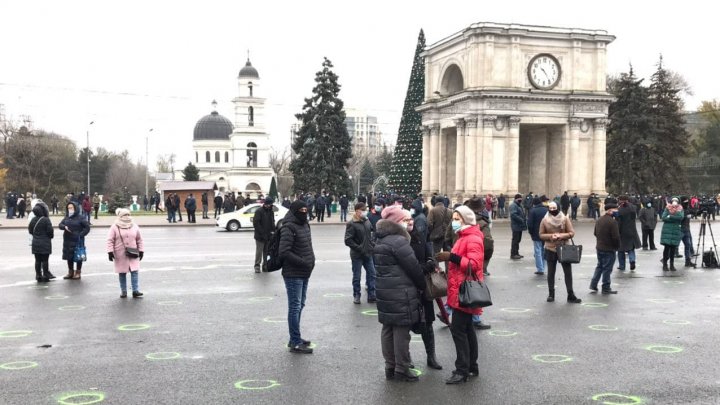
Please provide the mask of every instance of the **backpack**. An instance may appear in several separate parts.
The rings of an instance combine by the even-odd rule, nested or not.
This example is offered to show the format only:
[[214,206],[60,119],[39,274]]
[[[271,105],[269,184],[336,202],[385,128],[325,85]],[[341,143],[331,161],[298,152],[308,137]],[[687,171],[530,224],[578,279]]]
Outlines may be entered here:
[[718,262],[715,255],[715,253],[712,249],[704,252],[703,257],[703,263],[704,267],[709,268],[718,268]]
[[282,268],[282,261],[279,254],[279,250],[281,235],[281,231],[285,226],[284,221],[280,220],[276,226],[275,231],[272,236],[269,243],[267,250],[266,265],[266,271],[271,272],[279,270]]

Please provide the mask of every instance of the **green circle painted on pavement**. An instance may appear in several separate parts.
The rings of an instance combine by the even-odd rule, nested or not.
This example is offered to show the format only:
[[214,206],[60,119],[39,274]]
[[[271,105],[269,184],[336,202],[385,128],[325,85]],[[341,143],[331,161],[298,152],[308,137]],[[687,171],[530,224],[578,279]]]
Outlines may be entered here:
[[271,317],[266,317],[262,319],[263,322],[274,323],[283,323],[287,321],[287,318],[286,318],[282,316],[275,316]]
[[[307,346],[308,348],[313,349],[317,348],[318,347],[316,343],[314,342],[311,343],[311,344]],[[287,345],[283,346],[287,349],[289,349],[289,347]]]
[[134,331],[145,330],[150,328],[150,324],[125,324],[127,325],[122,325],[117,328],[120,331]]
[[181,354],[178,352],[157,352],[153,353],[150,353],[145,355],[146,359],[151,360],[167,360],[176,359],[181,357]]
[[58,404],[65,405],[89,405],[99,403],[105,400],[105,394],[101,392],[74,392],[60,395],[57,399]]
[[684,349],[681,347],[665,345],[649,345],[644,347],[646,350],[657,353],[666,354],[672,354],[682,352]]
[[77,311],[82,310],[86,308],[85,306],[77,305],[67,305],[69,306],[64,306],[58,307],[58,310],[65,311]]
[[663,283],[674,285],[678,285],[686,283],[684,282],[686,281],[674,280],[663,280]]
[[34,286],[29,286],[28,289],[39,290],[47,289],[50,287],[47,285],[32,285]]
[[515,336],[519,333],[510,331],[504,330],[491,330],[488,334],[492,336],[504,337],[508,337]]
[[422,376],[423,372],[421,369],[415,368],[411,368],[410,371],[414,373],[416,377]]
[[502,311],[510,313],[525,313],[531,311],[531,309],[523,308],[501,308],[501,312]]
[[168,301],[161,301],[157,302],[158,305],[165,306],[171,306],[180,305],[183,303],[180,301],[170,300]]
[[258,297],[252,297],[248,299],[249,301],[254,302],[264,302],[271,301],[275,298],[272,297],[262,296]]
[[38,363],[31,361],[18,361],[14,362],[11,362],[0,364],[0,369],[9,370],[19,370],[33,368],[37,367]]
[[533,360],[543,363],[558,363],[569,362],[573,360],[573,358],[569,356],[556,354],[538,354],[532,356]]
[[646,299],[646,301],[659,304],[676,303],[677,301],[675,300],[663,298],[659,298],[661,299]]
[[29,336],[33,332],[29,330],[16,330],[14,331],[0,331],[0,338],[17,338]]
[[247,380],[243,380],[239,381],[234,384],[235,388],[241,390],[262,390],[269,389],[277,387],[281,385],[275,380],[260,380],[251,379]]
[[589,329],[597,331],[615,331],[619,330],[619,328],[614,326],[597,324],[599,325],[592,325],[588,326]]
[[67,297],[69,296],[57,295],[52,295],[50,296],[46,296],[45,299],[52,300],[61,300],[69,298]]
[[635,396],[631,396],[613,393],[605,393],[601,394],[593,395],[592,400],[597,401],[602,401],[602,404],[607,405],[633,405],[642,404],[643,402],[642,398]]
[[604,303],[592,302],[583,302],[585,303],[581,303],[581,305],[586,307],[595,308],[608,307],[608,304]]
[[337,293],[326,293],[328,294],[324,294],[323,297],[330,298],[339,298],[347,296],[345,295],[347,294]]
[[670,325],[687,325],[691,324],[691,322],[686,320],[663,320],[663,323]]
[[376,309],[372,309],[371,310],[367,310],[360,312],[364,315],[371,316],[377,316],[378,314],[378,310]]

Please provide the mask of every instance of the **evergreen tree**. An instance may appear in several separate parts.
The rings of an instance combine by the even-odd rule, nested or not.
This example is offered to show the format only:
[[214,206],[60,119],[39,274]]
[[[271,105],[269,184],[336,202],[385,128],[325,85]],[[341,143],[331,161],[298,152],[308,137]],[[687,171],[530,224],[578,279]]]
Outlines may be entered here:
[[658,62],[656,72],[652,75],[649,90],[649,94],[651,105],[651,133],[649,141],[650,157],[649,161],[653,166],[655,191],[671,191],[676,192],[686,190],[688,186],[687,179],[684,168],[680,163],[682,158],[687,154],[689,145],[689,136],[685,127],[685,121],[682,111],[682,101],[678,94],[681,89],[673,82],[672,75],[663,66],[662,55]]
[[365,159],[361,167],[359,182],[360,180],[360,192],[363,193],[367,191],[372,185],[376,177],[375,169],[369,159]]
[[191,163],[193,162],[189,162],[187,166],[183,169],[183,174],[182,174],[184,182],[185,181],[198,181],[199,179],[199,171],[196,166]]
[[315,84],[312,97],[306,99],[302,112],[295,115],[303,124],[297,133],[293,148],[296,156],[289,166],[294,176],[294,190],[306,192],[318,192],[322,190],[331,190],[337,194],[349,194],[352,188],[346,169],[347,162],[351,157],[351,143],[345,122],[346,115],[343,109],[344,103],[338,96],[341,87],[338,83],[338,76],[330,69],[334,66],[326,57],[322,65],[323,69],[316,73]]
[[389,187],[398,194],[414,196],[420,192],[422,181],[422,147],[421,114],[414,109],[422,104],[424,98],[425,76],[425,68],[424,59],[421,55],[425,47],[425,38],[422,28],[419,34],[412,66],[410,78],[398,133],[398,138],[393,160],[389,175]]
[[116,192],[112,194],[108,200],[107,208],[107,212],[111,215],[115,215],[116,209],[121,208],[129,208],[132,202],[132,198],[126,188],[121,192]]
[[614,80],[613,86],[609,90],[618,98],[609,106],[609,115],[610,123],[608,127],[606,180],[610,191],[615,194],[630,192],[639,192],[644,193],[648,191],[645,186],[652,184],[652,179],[654,175],[654,166],[648,162],[649,156],[648,138],[650,134],[650,107],[647,88],[642,85],[643,79],[637,79],[631,65],[630,70]]
[[270,188],[268,195],[272,198],[277,201],[278,199],[278,193],[276,181],[275,177],[272,177]]

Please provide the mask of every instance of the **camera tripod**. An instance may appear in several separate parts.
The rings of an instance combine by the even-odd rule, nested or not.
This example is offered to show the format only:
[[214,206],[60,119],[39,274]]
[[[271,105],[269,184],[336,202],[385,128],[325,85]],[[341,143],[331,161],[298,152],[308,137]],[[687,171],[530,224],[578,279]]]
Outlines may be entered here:
[[[715,259],[715,263],[720,263],[720,258],[718,255],[717,247],[711,225],[709,222],[709,213],[703,210],[701,218],[700,229],[698,237],[697,246],[695,253],[695,261],[693,264],[693,268],[697,267],[698,257],[701,261],[701,267],[706,267],[705,263],[703,259],[705,251],[705,242],[706,230],[709,230],[711,240],[713,248],[711,251]],[[717,264],[716,266],[711,268],[717,268]],[[702,245],[702,250],[700,249]]]

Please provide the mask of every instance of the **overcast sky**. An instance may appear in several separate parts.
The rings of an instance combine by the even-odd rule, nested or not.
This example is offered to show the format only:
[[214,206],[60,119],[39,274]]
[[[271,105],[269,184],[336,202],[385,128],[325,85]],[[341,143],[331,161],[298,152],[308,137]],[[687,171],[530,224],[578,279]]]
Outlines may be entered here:
[[40,1],[4,0],[0,3],[2,50],[0,65],[0,104],[4,104],[7,116],[16,119],[23,114],[31,115],[34,127],[49,130],[74,138],[83,148],[89,123],[91,149],[100,146],[113,150],[129,149],[135,158],[144,160],[144,139],[150,128],[150,163],[152,168],[157,154],[176,153],[181,164],[191,159],[194,122],[211,111],[211,100],[217,99],[219,112],[234,121],[231,99],[237,95],[237,74],[249,54],[262,79],[255,94],[268,99],[267,125],[273,144],[280,148],[289,144],[289,128],[314,84],[314,76],[326,55],[334,64],[342,86],[340,95],[346,106],[365,110],[377,116],[388,141],[395,141],[419,29],[424,28],[428,45],[480,21],[604,29],[618,38],[608,47],[608,73],[625,72],[631,61],[638,75],[649,79],[661,52],[667,67],[684,75],[696,94],[685,99],[688,109],[695,109],[702,100],[720,98],[720,82],[717,78],[719,57],[714,47],[717,30],[717,14],[712,2],[554,1],[368,1],[137,1]]

